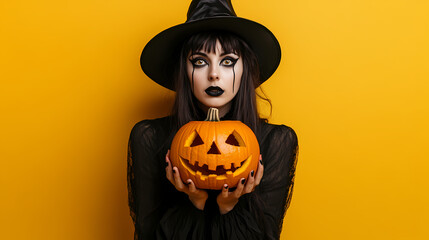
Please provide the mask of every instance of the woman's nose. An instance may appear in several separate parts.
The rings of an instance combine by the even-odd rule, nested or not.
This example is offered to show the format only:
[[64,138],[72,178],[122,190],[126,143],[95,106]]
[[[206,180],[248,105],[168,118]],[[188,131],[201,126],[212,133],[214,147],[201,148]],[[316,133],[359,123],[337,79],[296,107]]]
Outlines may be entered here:
[[219,74],[218,72],[219,70],[217,66],[213,66],[214,64],[210,67],[209,78],[209,80],[212,81],[219,80]]

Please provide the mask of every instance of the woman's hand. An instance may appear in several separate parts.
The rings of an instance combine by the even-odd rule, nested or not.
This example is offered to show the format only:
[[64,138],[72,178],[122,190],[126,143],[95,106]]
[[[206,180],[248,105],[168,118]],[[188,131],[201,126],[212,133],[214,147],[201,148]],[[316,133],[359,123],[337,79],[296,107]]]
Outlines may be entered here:
[[205,203],[208,197],[208,195],[206,191],[202,190],[196,188],[195,185],[191,179],[187,180],[186,184],[182,182],[180,175],[180,174],[177,167],[172,167],[169,157],[170,150],[169,149],[166,155],[166,176],[169,181],[174,185],[177,190],[186,193],[193,204],[194,206],[200,210],[204,210]]
[[243,195],[254,191],[255,187],[259,184],[262,178],[264,168],[262,164],[262,158],[260,154],[260,158],[258,169],[255,177],[253,170],[249,174],[247,183],[243,177],[238,184],[236,189],[232,192],[227,191],[229,187],[226,183],[224,186],[221,193],[217,197],[217,203],[221,214],[225,214],[232,210],[237,203],[239,198]]

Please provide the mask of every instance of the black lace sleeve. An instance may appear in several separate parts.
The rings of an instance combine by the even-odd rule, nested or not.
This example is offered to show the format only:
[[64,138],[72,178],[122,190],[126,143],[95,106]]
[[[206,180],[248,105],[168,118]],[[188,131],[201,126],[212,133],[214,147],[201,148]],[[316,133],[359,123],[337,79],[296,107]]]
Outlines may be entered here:
[[163,119],[147,120],[137,123],[133,128],[130,135],[128,147],[127,169],[128,195],[130,213],[135,227],[134,240],[147,239],[201,239],[202,234],[204,234],[204,213],[194,207],[185,194],[177,191],[165,176],[165,157],[169,144],[169,130],[167,122]]
[[261,150],[264,163],[264,176],[256,192],[260,198],[263,204],[265,219],[265,231],[270,239],[279,239],[284,217],[287,209],[289,207],[292,196],[298,152],[298,142],[296,133],[292,128],[282,125],[276,127],[267,135]]
[[128,165],[127,169],[128,187],[128,196],[130,212],[135,228],[134,239],[153,239],[156,227],[161,217],[161,194],[160,190],[155,183],[159,182],[160,178],[157,169],[159,169],[155,155],[155,131],[148,121],[142,121],[134,126],[130,135],[128,147]]

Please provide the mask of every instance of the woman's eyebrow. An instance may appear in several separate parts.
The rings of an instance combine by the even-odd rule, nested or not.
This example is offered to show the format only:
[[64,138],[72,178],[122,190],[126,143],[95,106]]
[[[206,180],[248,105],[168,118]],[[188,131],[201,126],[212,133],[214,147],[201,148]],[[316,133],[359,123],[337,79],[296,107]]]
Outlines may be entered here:
[[197,55],[201,55],[207,57],[207,54],[206,54],[202,52],[195,52],[193,53],[189,56]]
[[[197,55],[201,55],[207,57],[209,56],[205,53],[203,52],[195,52],[193,53],[189,56]],[[237,55],[236,53],[232,52],[222,52],[220,56],[223,56],[231,54],[236,55]]]
[[238,56],[236,53],[232,52],[222,52],[220,56],[223,56],[231,54]]

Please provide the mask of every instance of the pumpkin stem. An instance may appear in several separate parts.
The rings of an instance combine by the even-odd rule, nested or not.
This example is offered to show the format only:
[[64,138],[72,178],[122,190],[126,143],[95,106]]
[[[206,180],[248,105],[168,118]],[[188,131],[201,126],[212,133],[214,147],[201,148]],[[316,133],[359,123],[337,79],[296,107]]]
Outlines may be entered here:
[[206,117],[205,121],[220,121],[219,114],[219,112],[217,108],[209,108],[207,115],[207,119]]

